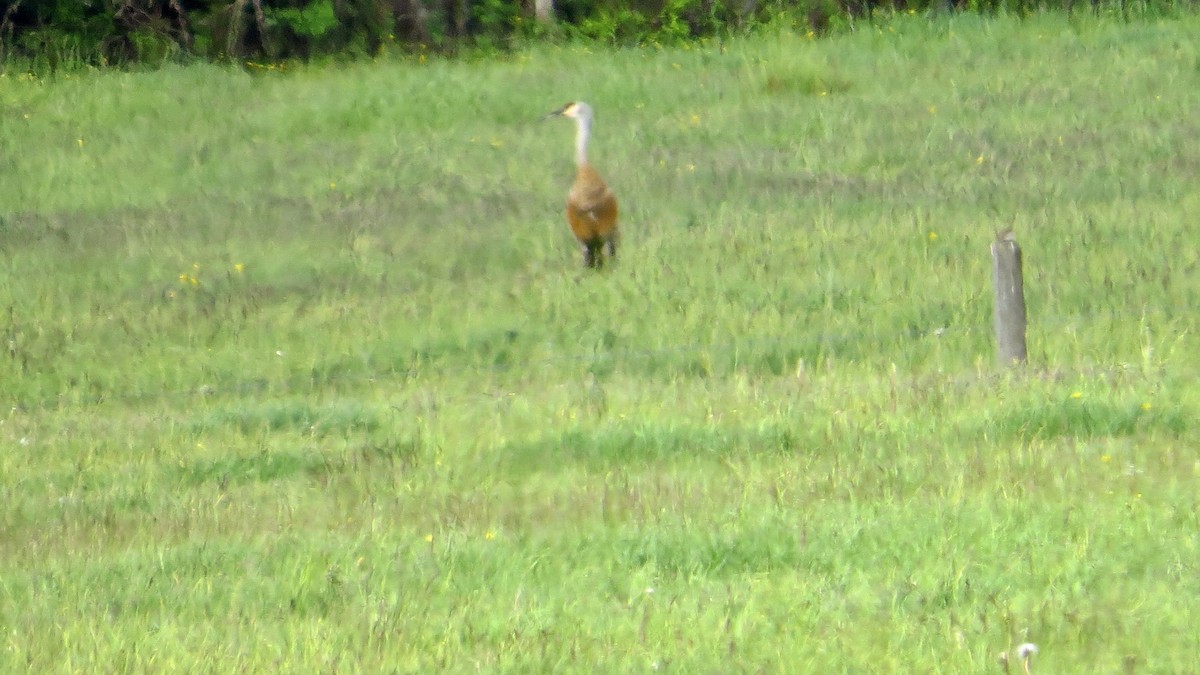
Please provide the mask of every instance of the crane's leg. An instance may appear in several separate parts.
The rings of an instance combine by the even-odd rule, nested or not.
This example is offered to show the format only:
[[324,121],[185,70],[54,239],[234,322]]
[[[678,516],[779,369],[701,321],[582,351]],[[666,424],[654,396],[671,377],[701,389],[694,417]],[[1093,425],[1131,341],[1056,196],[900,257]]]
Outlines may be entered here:
[[610,235],[606,243],[606,246],[609,257],[615,261],[619,244],[620,236],[619,231],[614,230]]
[[589,268],[599,268],[603,266],[602,247],[602,242],[595,240],[583,242],[582,246],[582,250],[584,258],[585,266]]

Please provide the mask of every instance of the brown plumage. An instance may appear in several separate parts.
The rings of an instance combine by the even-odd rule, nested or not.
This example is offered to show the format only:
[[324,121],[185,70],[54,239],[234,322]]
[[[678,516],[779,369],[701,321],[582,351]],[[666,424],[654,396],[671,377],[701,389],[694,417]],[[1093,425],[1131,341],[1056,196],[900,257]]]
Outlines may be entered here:
[[566,213],[568,222],[574,235],[580,243],[586,266],[590,268],[601,268],[604,263],[603,249],[607,249],[609,258],[615,258],[619,242],[618,205],[615,196],[598,173],[587,160],[587,146],[590,135],[592,112],[590,106],[582,102],[570,102],[550,116],[562,116],[574,119],[577,125],[576,152],[577,169],[574,182],[568,194]]

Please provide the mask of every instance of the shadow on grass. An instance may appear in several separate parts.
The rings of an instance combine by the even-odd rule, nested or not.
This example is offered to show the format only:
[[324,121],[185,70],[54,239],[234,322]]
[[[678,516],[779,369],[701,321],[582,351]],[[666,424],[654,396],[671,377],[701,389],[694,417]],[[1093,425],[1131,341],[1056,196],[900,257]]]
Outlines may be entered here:
[[374,476],[388,475],[395,469],[410,469],[418,464],[427,445],[419,438],[386,437],[358,443],[346,452],[331,455],[312,448],[292,451],[265,451],[252,455],[195,461],[181,468],[179,474],[183,483],[191,486],[212,483],[222,486],[287,480],[299,477],[325,486],[338,475],[350,474]]
[[620,568],[633,570],[650,567],[662,573],[704,577],[764,572],[801,566],[811,556],[805,553],[796,527],[777,524],[761,524],[728,532],[697,533],[693,531],[624,538],[615,544],[615,554]]
[[[294,433],[305,439],[296,450],[264,450],[252,455],[197,460],[180,469],[184,484],[192,485],[213,482],[223,485],[284,480],[299,476],[311,478],[323,484],[336,475],[354,471],[373,471],[381,466],[412,468],[429,446],[420,434],[410,434],[391,427],[385,413],[350,402],[321,406],[295,401],[261,405],[249,405],[209,412],[193,422],[193,430],[202,434],[232,429],[246,436]],[[332,454],[319,450],[311,441],[320,438],[344,439],[348,444]]]
[[299,431],[321,435],[351,431],[360,432],[373,432],[381,428],[382,422],[379,413],[353,403],[318,407],[302,402],[282,402],[268,405],[251,406],[213,411],[195,422],[193,426],[195,431],[202,433],[231,428],[245,434],[263,431]]
[[603,469],[634,464],[693,459],[717,459],[734,455],[783,453],[794,452],[824,440],[802,437],[794,430],[771,427],[758,429],[738,428],[711,428],[691,426],[648,425],[637,427],[622,426],[591,430],[573,429],[557,435],[529,441],[510,443],[498,451],[502,468],[517,474],[545,470],[555,470],[572,464],[594,469]]
[[185,484],[193,485],[214,482],[224,485],[229,483],[238,484],[257,482],[267,482],[289,478],[297,474],[316,471],[325,465],[326,461],[320,454],[312,452],[281,452],[277,451],[260,453],[255,455],[194,462],[182,469],[182,477]]
[[1119,404],[1069,399],[1065,401],[1049,401],[1024,407],[1001,414],[985,421],[982,430],[995,438],[1048,439],[1063,437],[1115,437],[1149,433],[1157,433],[1175,436],[1183,434],[1188,427],[1187,416],[1177,409],[1144,408],[1139,404]]

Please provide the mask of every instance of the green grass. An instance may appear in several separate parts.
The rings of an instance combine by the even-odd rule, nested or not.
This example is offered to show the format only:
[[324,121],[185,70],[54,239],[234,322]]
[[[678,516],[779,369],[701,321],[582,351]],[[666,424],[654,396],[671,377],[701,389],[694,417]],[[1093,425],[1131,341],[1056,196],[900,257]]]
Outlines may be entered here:
[[[1035,671],[1184,673],[1194,670],[1200,609],[1200,388],[1198,384],[1200,71],[1196,16],[1130,23],[1048,14],[1031,18],[899,17],[824,40],[781,32],[685,50],[542,47],[491,63],[391,61],[253,75],[211,66],[0,79],[0,404],[0,671],[9,672],[506,672],[994,672],[996,655],[1028,640],[1040,645]],[[571,127],[538,117],[575,97],[597,108],[593,160],[622,199],[625,249],[614,269],[586,274],[561,213],[571,173]],[[989,242],[1012,226],[1025,252],[1031,364],[1014,373],[993,366]]]

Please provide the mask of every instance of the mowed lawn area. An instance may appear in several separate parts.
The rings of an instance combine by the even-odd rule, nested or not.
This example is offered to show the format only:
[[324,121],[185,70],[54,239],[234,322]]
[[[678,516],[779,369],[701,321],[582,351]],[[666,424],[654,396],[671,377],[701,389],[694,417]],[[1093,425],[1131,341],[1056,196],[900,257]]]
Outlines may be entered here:
[[[0,99],[0,672],[717,672],[999,673],[998,655],[1035,642],[1034,673],[1195,672],[1200,637],[1200,18],[898,16],[823,37],[785,29],[688,48],[540,46],[493,58],[403,59],[321,66],[172,66],[143,71],[2,72]],[[562,211],[573,173],[573,125],[541,117],[574,99],[596,109],[590,158],[620,199],[624,243],[616,265],[585,271]],[[992,335],[991,241],[1009,227],[1024,251],[1030,363],[1018,369],[998,367]]]

